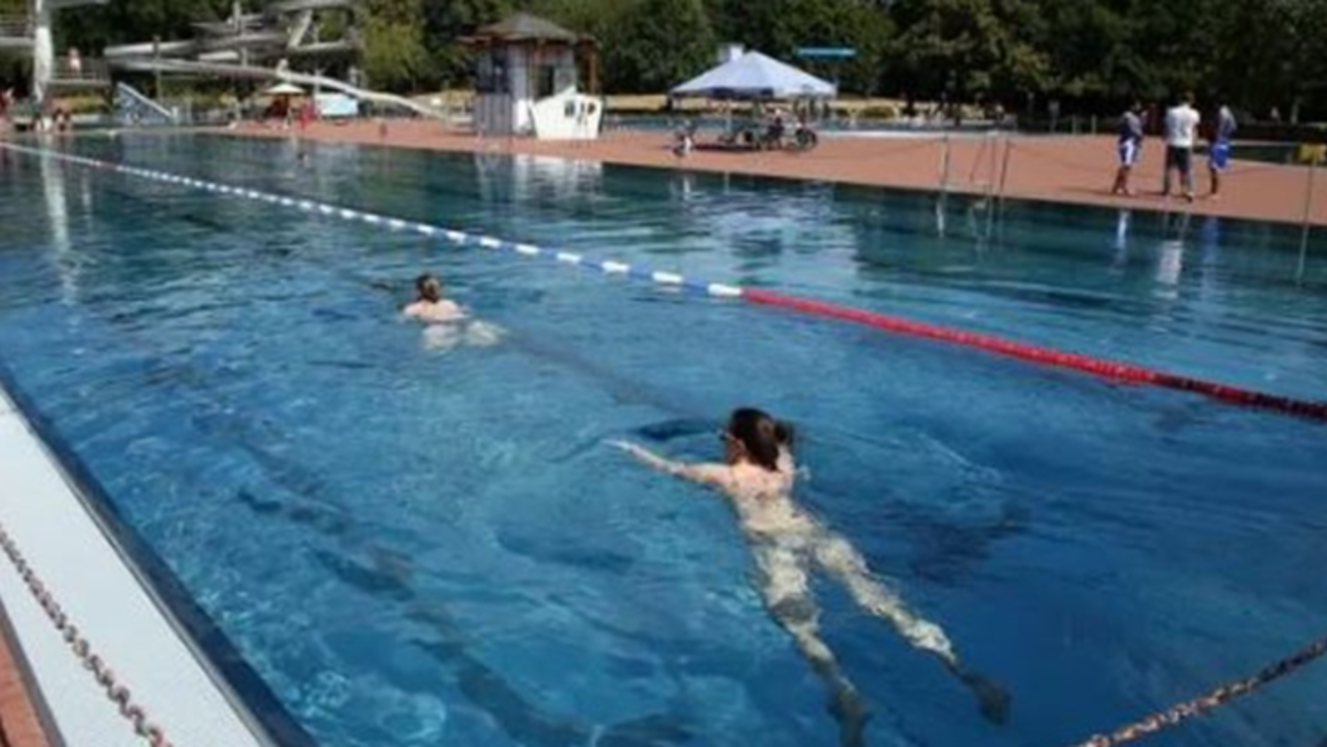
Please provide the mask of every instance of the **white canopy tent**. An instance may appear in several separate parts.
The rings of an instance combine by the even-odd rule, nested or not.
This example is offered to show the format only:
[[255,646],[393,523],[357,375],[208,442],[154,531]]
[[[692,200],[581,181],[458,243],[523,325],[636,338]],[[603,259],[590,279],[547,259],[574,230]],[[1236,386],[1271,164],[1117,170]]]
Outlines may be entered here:
[[297,96],[304,95],[305,91],[300,87],[289,82],[283,81],[264,90],[263,93],[269,96]]
[[724,100],[764,100],[810,98],[833,98],[837,93],[837,86],[759,52],[751,51],[738,58],[722,64],[695,78],[672,89],[671,94],[676,97],[702,97]]

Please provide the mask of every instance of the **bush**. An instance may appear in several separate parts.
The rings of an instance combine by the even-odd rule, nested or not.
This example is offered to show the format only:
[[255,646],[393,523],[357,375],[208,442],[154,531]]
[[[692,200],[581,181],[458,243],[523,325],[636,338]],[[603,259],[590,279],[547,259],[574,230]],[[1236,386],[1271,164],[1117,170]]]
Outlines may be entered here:
[[857,113],[859,118],[866,119],[877,119],[886,120],[899,118],[900,110],[896,106],[885,104],[875,104],[861,108]]

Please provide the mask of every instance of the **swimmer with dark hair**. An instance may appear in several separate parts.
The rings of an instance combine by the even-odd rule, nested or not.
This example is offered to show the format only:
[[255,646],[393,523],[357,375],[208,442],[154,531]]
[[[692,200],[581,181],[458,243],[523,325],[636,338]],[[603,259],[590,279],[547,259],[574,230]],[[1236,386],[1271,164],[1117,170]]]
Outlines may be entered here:
[[416,278],[415,285],[417,294],[415,300],[402,309],[403,316],[427,323],[444,323],[460,321],[466,318],[464,310],[453,301],[443,298],[441,281],[431,273],[423,273]]
[[471,319],[469,315],[459,304],[443,297],[441,281],[433,273],[423,273],[415,279],[416,299],[402,308],[403,317],[427,324],[424,334],[427,347],[437,349],[448,349],[461,343],[482,347],[493,345],[499,342],[505,331],[499,326],[480,320]]
[[685,463],[666,459],[638,445],[618,440],[612,443],[654,469],[719,490],[730,500],[756,560],[764,604],[771,615],[789,634],[830,691],[829,710],[839,724],[843,746],[864,745],[863,733],[869,713],[855,686],[844,675],[834,655],[820,635],[819,610],[809,590],[809,576],[813,565],[839,580],[860,608],[889,623],[915,647],[934,655],[977,696],[983,716],[999,724],[1007,720],[1010,698],[1000,686],[964,667],[944,631],[909,608],[897,593],[874,577],[860,553],[847,540],[831,531],[795,502],[792,495],[796,469],[793,457],[793,428],[756,408],[735,409],[720,436],[724,445],[723,463]]

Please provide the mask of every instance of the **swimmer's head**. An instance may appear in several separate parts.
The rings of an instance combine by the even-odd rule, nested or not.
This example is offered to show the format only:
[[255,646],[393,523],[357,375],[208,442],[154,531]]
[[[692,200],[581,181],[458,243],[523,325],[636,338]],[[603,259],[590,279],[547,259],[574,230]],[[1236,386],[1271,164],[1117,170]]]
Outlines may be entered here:
[[733,411],[722,434],[726,450],[726,460],[730,463],[749,461],[771,471],[777,471],[780,448],[792,449],[793,431],[791,426],[775,419],[765,412],[755,408],[740,408]]
[[437,277],[431,273],[424,273],[417,277],[415,283],[419,299],[435,303],[441,300],[441,284]]

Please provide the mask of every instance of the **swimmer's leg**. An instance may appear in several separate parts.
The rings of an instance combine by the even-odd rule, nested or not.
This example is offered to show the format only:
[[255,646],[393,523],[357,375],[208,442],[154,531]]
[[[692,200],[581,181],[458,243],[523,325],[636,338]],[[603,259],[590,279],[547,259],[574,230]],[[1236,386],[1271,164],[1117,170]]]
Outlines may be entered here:
[[486,347],[498,344],[505,335],[506,331],[498,325],[480,320],[475,320],[468,323],[465,328],[465,340],[468,345],[479,347]]
[[980,674],[967,669],[959,659],[950,640],[939,626],[919,616],[892,590],[872,576],[862,556],[843,538],[826,533],[817,540],[813,555],[819,565],[842,582],[858,605],[873,615],[888,622],[916,648],[927,651],[939,658],[949,671],[968,687],[977,699],[982,715],[995,724],[1007,721],[1011,697],[1002,687]]
[[761,589],[768,610],[775,619],[793,638],[799,649],[831,693],[827,709],[839,724],[841,747],[861,747],[865,744],[864,729],[870,714],[856,688],[844,675],[833,653],[820,636],[818,619],[819,611],[810,596],[807,575],[802,561],[794,551],[776,547],[757,547],[755,553],[762,577]]
[[457,346],[462,339],[459,331],[452,324],[432,324],[425,327],[422,332],[422,339],[423,345],[427,350],[440,351],[449,350]]

